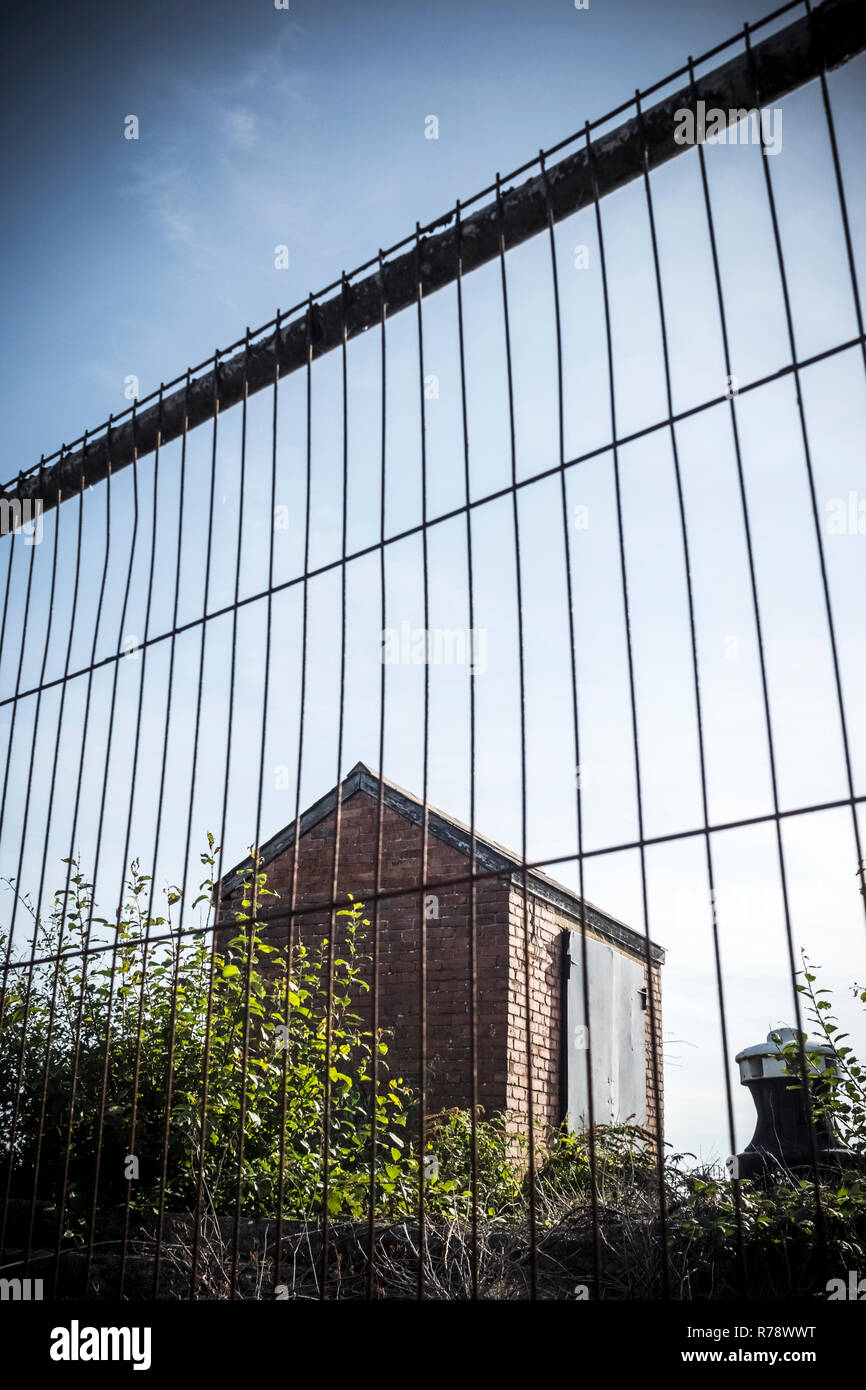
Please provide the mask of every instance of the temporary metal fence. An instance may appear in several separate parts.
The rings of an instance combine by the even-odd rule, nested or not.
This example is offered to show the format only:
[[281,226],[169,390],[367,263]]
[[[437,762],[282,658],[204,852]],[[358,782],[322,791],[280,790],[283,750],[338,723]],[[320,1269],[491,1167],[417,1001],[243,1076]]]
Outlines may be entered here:
[[[632,849],[639,857],[644,940],[652,945],[646,854],[653,845],[696,838],[704,844],[718,1006],[725,1059],[736,1041],[728,1033],[713,838],[720,831],[763,824],[773,826],[797,1027],[802,1033],[783,826],[784,818],[835,809],[849,810],[858,864],[863,864],[847,704],[801,378],[817,364],[859,350],[866,368],[866,338],[828,74],[866,46],[866,11],[851,0],[786,4],[765,20],[687,64],[6,484],[3,516],[18,524],[19,536],[8,535],[1,644],[16,643],[9,672],[14,688],[0,692],[8,755],[0,800],[0,836],[16,862],[0,1004],[14,1046],[3,1055],[3,1252],[0,1265],[8,1276],[43,1276],[60,1290],[71,1260],[85,1263],[88,1292],[126,1295],[132,1222],[136,1218],[132,1175],[112,1207],[119,1225],[106,1225],[105,1173],[99,1170],[106,1127],[114,1123],[111,1033],[105,1032],[98,1109],[91,1138],[94,1175],[89,1210],[70,1213],[70,1146],[80,1097],[79,1063],[88,1026],[91,977],[84,966],[108,972],[108,1020],[130,997],[122,991],[131,952],[140,948],[138,1032],[125,1056],[132,1063],[132,1100],[126,1154],[135,1156],[147,971],[166,968],[166,944],[203,941],[210,1027],[224,883],[239,658],[238,625],[244,609],[264,605],[264,639],[259,648],[261,731],[256,736],[256,810],[247,837],[257,846],[269,828],[263,821],[268,725],[272,718],[275,655],[285,639],[274,607],[280,594],[300,594],[301,666],[288,716],[297,737],[293,844],[298,845],[308,697],[307,654],[311,638],[310,584],[332,573],[339,581],[338,721],[330,757],[337,788],[346,774],[346,677],[352,631],[346,584],[352,566],[371,558],[379,564],[380,629],[394,619],[386,600],[386,556],[390,548],[415,537],[422,550],[425,633],[430,626],[428,541],[442,523],[464,521],[468,629],[474,632],[473,521],[486,506],[511,504],[519,713],[524,957],[523,1004],[528,1021],[532,1012],[527,874],[559,864],[574,866],[583,900],[585,868],[595,857]],[[775,371],[676,410],[654,172],[689,148],[677,135],[677,112],[713,107],[736,118],[781,101],[807,82],[819,82],[857,332],[806,358],[798,356],[783,233],[762,123],[756,125],[783,304],[789,356]],[[534,557],[522,545],[520,497],[554,482],[559,494],[570,656],[570,748],[565,759],[581,767],[581,691],[594,680],[592,669],[578,669],[567,480],[592,459],[609,458],[615,508],[638,831],[632,840],[587,846],[584,793],[577,777],[574,850],[550,858],[529,857],[523,586]],[[812,804],[787,805],[780,790],[756,552],[738,422],[742,400],[791,378],[811,508],[844,758],[845,796]],[[773,809],[765,814],[715,821],[709,803],[693,558],[678,443],[681,425],[715,408],[730,420],[762,694]],[[645,831],[637,686],[630,606],[634,600],[623,517],[620,451],[642,438],[665,436],[670,442],[688,612],[702,807],[699,823],[656,836]],[[469,863],[463,878],[430,875],[428,809],[431,745],[429,661],[417,718],[423,744],[422,836],[415,883],[407,890],[382,887],[384,782],[380,782],[374,892],[364,895],[372,922],[372,1032],[393,1022],[381,1017],[379,903],[403,892],[417,898],[418,1159],[413,1213],[417,1297],[430,1294],[425,1253],[434,1220],[427,1211],[427,894],[458,886],[470,889],[471,909],[465,922],[472,1061],[468,1296],[479,1296],[477,887],[497,874],[476,861],[476,672],[468,680]],[[142,750],[152,712],[145,697],[146,662],[169,644],[166,692],[150,835],[156,857],[167,796],[170,727],[186,674],[178,643],[196,635],[189,789],[185,805],[181,923],[154,917],[152,880],[142,892],[148,906],[135,931],[118,939]],[[604,198],[638,180],[645,194],[663,359],[665,412],[651,424],[623,434],[606,256]],[[242,581],[251,396],[271,391],[269,514],[273,515],[285,486],[278,457],[279,384],[293,372],[302,377],[305,403],[303,563],[286,578],[278,578],[271,525],[267,584],[246,594]],[[568,455],[564,416],[571,388],[564,365],[563,324],[569,314],[560,283],[555,226],[583,210],[592,211],[598,244],[610,409],[607,439],[574,458]],[[549,241],[555,346],[557,463],[525,476],[519,466],[515,416],[514,340],[523,327],[509,299],[509,254],[539,234]],[[470,476],[469,369],[464,331],[465,278],[486,264],[499,267],[501,330],[504,338],[510,479],[482,495],[474,495]],[[427,299],[452,288],[466,494],[458,506],[431,513],[425,411],[427,410],[424,325]],[[196,786],[209,760],[203,733],[213,674],[208,670],[207,637],[221,619],[231,624],[228,713],[221,805],[212,809],[219,830],[213,873],[216,917],[197,926],[189,901]],[[391,322],[402,310],[416,319],[420,518],[396,531],[386,525],[387,429],[394,406],[387,393]],[[378,536],[354,548],[350,543],[350,341],[375,334],[380,359],[380,493]],[[315,451],[310,436],[318,360],[331,351],[341,358],[338,397],[332,404],[341,421],[340,554],[314,564]],[[236,1198],[232,1217],[230,1295],[237,1296],[245,1214],[244,1136],[249,1135],[256,1007],[247,982],[240,1083]],[[387,1141],[381,1131],[376,1089],[383,1084],[375,1047],[371,1059],[368,1200],[358,1210],[367,1237],[358,1237],[367,1297],[377,1297],[377,1174],[388,1164]],[[316,904],[260,903],[253,876],[250,916],[283,928],[290,960],[305,915],[326,912],[332,941],[345,898],[339,894],[342,798],[335,797],[335,838],[330,895]],[[178,1018],[169,1019],[160,1193],[153,1212],[152,1297],[165,1292],[161,1263],[169,1223],[169,1130],[181,1123],[172,1098]],[[65,1165],[58,1184],[43,1154],[47,1111],[57,1084],[49,1062],[64,1008],[72,1019],[66,1154],[53,1149],[50,1162]],[[96,917],[87,867],[75,867],[83,826],[93,828],[94,881],[111,820],[127,813],[122,861],[100,871],[120,884],[116,922]],[[219,431],[233,407],[240,417],[235,553],[214,537]],[[160,459],[179,440],[176,569],[166,582],[156,554],[162,516]],[[313,1225],[319,1296],[328,1297],[334,1258],[330,1142],[321,1141],[320,1200]],[[696,141],[727,383],[735,380],[706,150]],[[538,1294],[537,1131],[531,1084],[528,1104],[526,1225],[527,1295]],[[323,1136],[331,1137],[339,1041],[333,1035],[331,999],[336,970],[333,947],[325,963],[328,997],[322,1055]],[[41,951],[50,832],[66,843],[66,879],[55,920],[54,950]],[[189,1297],[202,1296],[203,1224],[211,1216],[203,1186],[204,1146],[200,1144],[197,1198],[190,1220]],[[654,1126],[660,1292],[668,1293],[665,1156],[660,1104]],[[201,538],[203,602],[194,618],[182,618],[184,527]],[[116,726],[127,717],[134,755],[127,795],[112,789],[108,769]],[[145,635],[134,648],[140,666],[137,693],[120,687],[130,609],[140,600],[146,610]],[[194,431],[211,424],[210,467],[194,497],[184,479]],[[113,600],[110,552],[127,557],[117,640],[106,650],[104,616]],[[270,1204],[274,1285],[282,1274],[284,1151]],[[70,518],[53,526],[51,547],[20,544],[27,522],[57,508]],[[593,1288],[603,1290],[600,1211],[595,1183],[589,1184]],[[182,1123],[204,1136],[209,1108],[223,1099],[208,1093],[207,1030],[199,1111],[187,1104]],[[62,751],[69,690],[82,691],[77,763]],[[88,1286],[94,1259],[104,1241],[117,1253],[113,1289]],[[139,468],[152,454],[150,538],[139,523]],[[171,623],[150,629],[155,583],[168,582],[173,593]],[[650,1064],[657,1097],[662,1093],[654,992],[648,991]],[[386,766],[386,663],[380,663],[378,768]],[[106,732],[102,779],[85,772],[88,741]],[[100,559],[87,542],[88,518],[105,506],[104,554]],[[223,559],[233,575],[231,598],[214,603],[212,575]],[[813,1142],[813,1195],[818,1243],[823,1239],[821,1185]],[[51,630],[61,594],[72,594],[69,634]],[[133,497],[111,512],[120,470],[132,469]],[[735,1152],[734,1104],[727,1066],[724,1089],[731,1152]],[[43,1029],[41,1073],[32,1071],[32,1028]],[[25,678],[34,644],[44,643],[36,681]],[[46,795],[39,783],[39,747],[49,747]],[[290,1086],[297,1083],[282,1066],[283,1139]],[[36,1136],[26,1155],[21,1150],[23,1110]],[[61,673],[51,675],[52,644],[65,643]],[[32,888],[22,878],[35,844],[38,872]],[[89,659],[75,661],[83,628],[89,632]],[[37,982],[46,979],[47,1014],[36,1007]],[[532,1076],[532,1027],[526,1026],[526,1071]],[[588,1135],[590,1171],[597,1163],[594,1125]],[[592,1118],[591,1041],[585,1055]],[[30,612],[44,601],[45,627]]]

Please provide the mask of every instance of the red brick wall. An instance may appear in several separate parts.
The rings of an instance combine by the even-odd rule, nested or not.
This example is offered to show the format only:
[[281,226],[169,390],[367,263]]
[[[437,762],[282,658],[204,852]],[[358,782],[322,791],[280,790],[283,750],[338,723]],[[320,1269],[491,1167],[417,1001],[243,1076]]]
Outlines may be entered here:
[[[552,907],[530,894],[526,898],[526,914],[522,889],[511,889],[509,914],[510,950],[508,1016],[508,1092],[509,1110],[522,1121],[528,1110],[526,988],[526,939],[528,934],[530,961],[529,979],[532,1056],[533,1112],[536,1134],[539,1140],[563,1118],[560,1098],[562,951],[561,930]],[[514,1127],[525,1129],[525,1124],[519,1123]]]
[[[528,1111],[523,896],[506,875],[503,879],[483,879],[476,883],[478,1098],[487,1113],[508,1109],[513,1127],[525,1132]],[[433,893],[437,915],[427,916],[427,1113],[471,1102],[469,934],[470,885],[459,884]],[[534,1113],[538,1141],[561,1120],[562,931],[575,928],[574,920],[530,893],[528,900]],[[379,1023],[392,1034],[387,1063],[390,1073],[419,1084],[420,1016],[420,901],[414,893],[381,900],[380,918]],[[362,791],[342,803],[338,898],[350,894],[362,902],[375,885],[378,804]],[[336,815],[332,812],[300,838],[296,907],[307,907],[331,896]],[[386,806],[383,811],[382,890],[415,887],[421,876],[421,828]],[[467,857],[430,833],[428,840],[427,880],[465,877],[470,869]],[[291,847],[267,865],[268,885],[280,894],[279,910],[289,909],[294,855]],[[328,932],[327,914],[305,913],[295,918],[295,938],[312,945]],[[657,965],[653,972],[661,1060],[660,974]],[[654,1112],[647,1021],[648,1114]],[[358,1011],[369,1017],[373,998],[365,993]],[[371,921],[364,949],[372,953],[372,910],[366,912]],[[287,926],[275,924],[270,930],[284,941]],[[342,919],[337,919],[338,945]],[[370,965],[364,975],[372,982]]]
[[[433,891],[427,922],[427,1111],[471,1104],[470,999],[469,953],[470,891],[468,884]],[[420,1038],[420,900],[415,893],[381,900],[380,913],[379,1023],[393,1034],[386,1060],[390,1073],[419,1084]],[[478,1099],[488,1113],[504,1108],[506,1101],[506,1009],[508,888],[498,880],[483,879],[476,884]],[[357,793],[342,804],[338,899],[349,893],[362,902],[375,886],[378,805],[365,793]],[[382,891],[413,887],[421,877],[422,829],[385,806],[383,814]],[[331,897],[336,816],[332,813],[301,837],[296,904],[299,909]],[[468,858],[436,837],[428,835],[427,880],[464,877],[470,872]],[[289,908],[294,854],[290,847],[267,866],[268,886],[280,893],[279,909]],[[295,937],[311,945],[327,933],[328,915],[317,913],[296,916]],[[369,1018],[372,1007],[371,994],[364,994],[358,1009]],[[364,949],[372,954],[373,914],[367,911],[371,923]],[[285,940],[286,928],[275,926],[270,929]],[[372,970],[368,964],[364,976],[372,983]],[[337,940],[339,944],[342,919],[337,918]]]
[[664,1111],[664,1092],[662,1026],[661,973],[660,962],[652,962],[650,969],[655,1024],[657,1085],[654,1074],[652,1050],[652,1028],[653,1016],[648,1008],[645,1015],[646,1033],[646,1042],[647,1128],[654,1133],[658,1123],[663,1137]]

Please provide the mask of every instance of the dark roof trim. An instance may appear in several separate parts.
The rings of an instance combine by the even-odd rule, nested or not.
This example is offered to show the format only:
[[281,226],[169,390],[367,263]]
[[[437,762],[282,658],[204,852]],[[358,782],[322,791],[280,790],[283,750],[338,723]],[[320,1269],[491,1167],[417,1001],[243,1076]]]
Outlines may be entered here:
[[[644,936],[588,902],[581,905],[580,896],[535,868],[526,872],[527,889],[568,916],[579,926],[582,914],[588,930],[641,958],[646,959],[646,940]],[[494,873],[501,872],[518,891],[523,885],[523,871],[521,857],[475,832],[475,859],[479,866]],[[469,859],[472,829],[427,804],[428,831]],[[423,821],[424,805],[418,798],[386,779],[381,779],[384,805],[420,828]],[[378,802],[380,790],[379,775],[359,761],[342,781],[342,798],[344,802],[361,791]],[[300,833],[302,837],[334,811],[337,788],[333,788],[300,816]],[[261,864],[265,866],[294,844],[294,820],[260,847]],[[230,896],[242,882],[243,874],[252,867],[248,856],[223,877],[223,898]],[[650,942],[650,953],[653,960],[661,963],[665,956],[664,948]]]

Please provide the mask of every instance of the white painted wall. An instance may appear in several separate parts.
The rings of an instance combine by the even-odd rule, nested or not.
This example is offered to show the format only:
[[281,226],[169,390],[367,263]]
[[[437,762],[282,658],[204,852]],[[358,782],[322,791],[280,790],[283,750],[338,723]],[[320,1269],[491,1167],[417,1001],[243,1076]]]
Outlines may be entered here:
[[570,1129],[578,1131],[586,1127],[589,1120],[587,1090],[587,1037],[591,1045],[594,1121],[598,1123],[624,1122],[631,1117],[640,1125],[646,1122],[646,1053],[645,1014],[641,994],[645,985],[643,965],[604,943],[587,938],[586,947],[589,988],[590,1019],[586,1020],[584,1006],[582,943],[578,933],[570,933],[568,944],[566,1083],[567,1104]]

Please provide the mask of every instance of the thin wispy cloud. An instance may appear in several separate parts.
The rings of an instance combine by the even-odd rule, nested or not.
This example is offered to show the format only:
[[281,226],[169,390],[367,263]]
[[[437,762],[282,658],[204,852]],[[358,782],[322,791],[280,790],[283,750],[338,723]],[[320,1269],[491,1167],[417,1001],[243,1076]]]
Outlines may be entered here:
[[225,123],[228,141],[232,148],[247,151],[256,145],[259,132],[258,122],[254,113],[245,107],[238,107],[225,112]]
[[[180,122],[175,115],[170,130],[150,127],[147,151],[143,144],[123,189],[174,250],[181,252],[188,267],[211,274],[236,275],[240,247],[258,243],[267,248],[288,240],[301,219],[297,196],[291,198],[286,191],[287,124],[309,107],[308,83],[296,64],[289,64],[280,45],[247,55],[241,64],[214,77],[186,79],[175,91],[175,99],[185,116]],[[226,228],[235,223],[237,232],[226,236]]]

